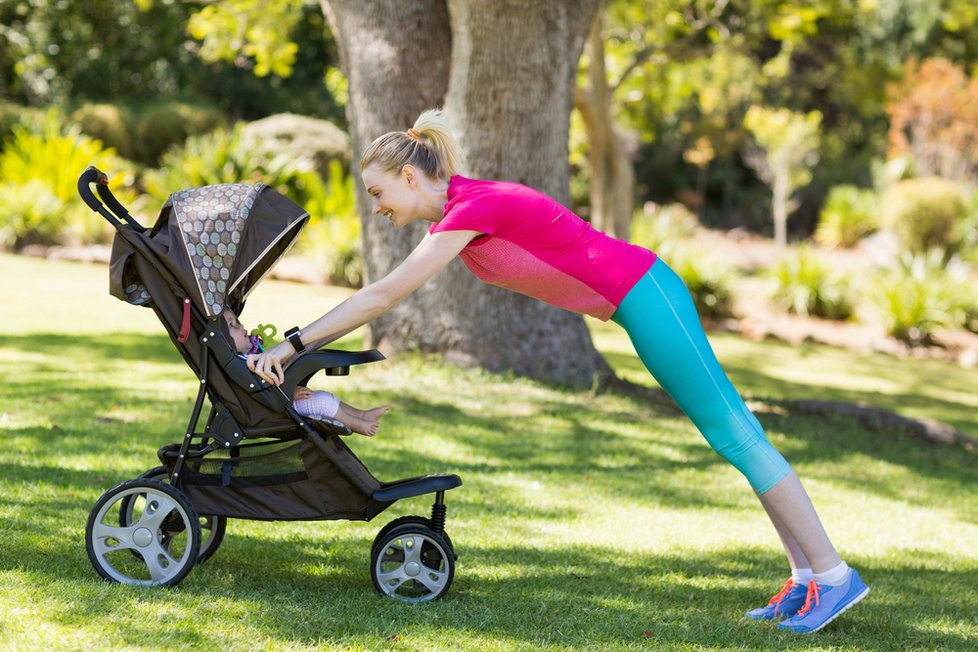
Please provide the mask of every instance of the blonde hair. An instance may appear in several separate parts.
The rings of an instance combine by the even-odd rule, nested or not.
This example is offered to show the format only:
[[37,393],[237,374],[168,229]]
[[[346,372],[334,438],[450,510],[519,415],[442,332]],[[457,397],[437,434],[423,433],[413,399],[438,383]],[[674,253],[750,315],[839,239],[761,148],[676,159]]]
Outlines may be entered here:
[[461,149],[456,139],[449,129],[441,109],[432,109],[424,112],[418,117],[412,128],[407,131],[388,132],[374,140],[361,156],[361,170],[376,162],[386,172],[398,174],[404,166],[409,164],[423,171],[431,178],[447,180],[453,175],[458,174],[461,168]]

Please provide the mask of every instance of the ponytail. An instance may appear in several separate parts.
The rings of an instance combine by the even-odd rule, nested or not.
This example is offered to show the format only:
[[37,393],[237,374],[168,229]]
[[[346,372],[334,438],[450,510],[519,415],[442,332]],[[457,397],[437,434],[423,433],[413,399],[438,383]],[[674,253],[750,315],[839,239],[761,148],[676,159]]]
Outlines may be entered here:
[[379,137],[367,148],[361,158],[361,170],[374,163],[380,165],[385,171],[396,174],[406,165],[410,164],[426,173],[429,177],[447,181],[452,176],[459,173],[461,166],[461,150],[457,141],[449,129],[441,109],[432,109],[424,112],[418,117],[412,128],[404,132],[390,132]]

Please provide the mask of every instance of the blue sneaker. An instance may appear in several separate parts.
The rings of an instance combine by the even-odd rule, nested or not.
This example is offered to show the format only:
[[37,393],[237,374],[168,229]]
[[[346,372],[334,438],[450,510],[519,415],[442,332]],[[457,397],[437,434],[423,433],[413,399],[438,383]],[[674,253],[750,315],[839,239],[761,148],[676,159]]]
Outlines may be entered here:
[[814,581],[810,582],[805,603],[796,615],[780,623],[777,628],[803,633],[813,633],[820,630],[868,595],[870,590],[855,570],[850,570],[849,576],[844,583],[838,586],[820,585]]
[[804,585],[796,583],[789,577],[782,589],[770,599],[767,605],[747,612],[746,617],[755,620],[773,620],[793,616],[803,605],[807,596],[807,589]]

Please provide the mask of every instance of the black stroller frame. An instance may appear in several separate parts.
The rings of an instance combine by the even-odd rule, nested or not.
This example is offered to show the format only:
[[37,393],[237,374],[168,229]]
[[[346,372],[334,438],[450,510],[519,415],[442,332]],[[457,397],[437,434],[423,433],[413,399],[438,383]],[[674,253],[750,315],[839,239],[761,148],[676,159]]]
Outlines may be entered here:
[[[322,350],[301,355],[286,368],[283,386],[273,386],[249,370],[234,346],[221,310],[240,312],[248,292],[287,250],[309,217],[301,208],[262,184],[212,186],[173,193],[152,230],[141,225],[111,193],[106,175],[90,165],[79,177],[77,190],[86,204],[116,228],[110,271],[111,294],[134,304],[151,307],[200,383],[183,439],[157,451],[162,464],[105,492],[91,510],[85,534],[87,554],[99,576],[112,582],[150,586],[174,586],[184,579],[194,566],[211,558],[222,543],[228,518],[259,520],[370,520],[397,500],[435,493],[430,517],[406,516],[392,520],[375,536],[370,555],[370,574],[377,592],[407,602],[433,601],[446,593],[452,583],[457,555],[446,529],[445,492],[463,484],[456,474],[429,475],[390,482],[378,482],[340,438],[352,432],[339,421],[304,417],[293,408],[291,395],[321,370],[328,376],[347,375],[351,366],[385,359],[378,351]],[[210,274],[199,265],[204,248],[173,235],[196,230],[230,243],[231,223],[235,223],[234,244],[225,247],[249,263],[243,271],[238,259],[214,273],[220,292],[206,292],[202,280]],[[181,207],[195,197],[208,206],[195,223],[177,225]],[[253,236],[247,231],[249,210],[263,235]],[[211,405],[202,430],[198,429],[206,399]]]

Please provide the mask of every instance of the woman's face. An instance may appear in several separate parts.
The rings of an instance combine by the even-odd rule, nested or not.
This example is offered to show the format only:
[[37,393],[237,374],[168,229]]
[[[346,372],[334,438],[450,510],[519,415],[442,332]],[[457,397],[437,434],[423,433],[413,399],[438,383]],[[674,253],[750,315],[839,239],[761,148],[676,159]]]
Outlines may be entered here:
[[384,171],[377,164],[372,164],[362,171],[362,178],[371,200],[371,212],[376,215],[381,215],[388,219],[395,227],[400,228],[418,219],[418,195],[415,191],[417,185],[413,169],[407,166],[397,175]]

